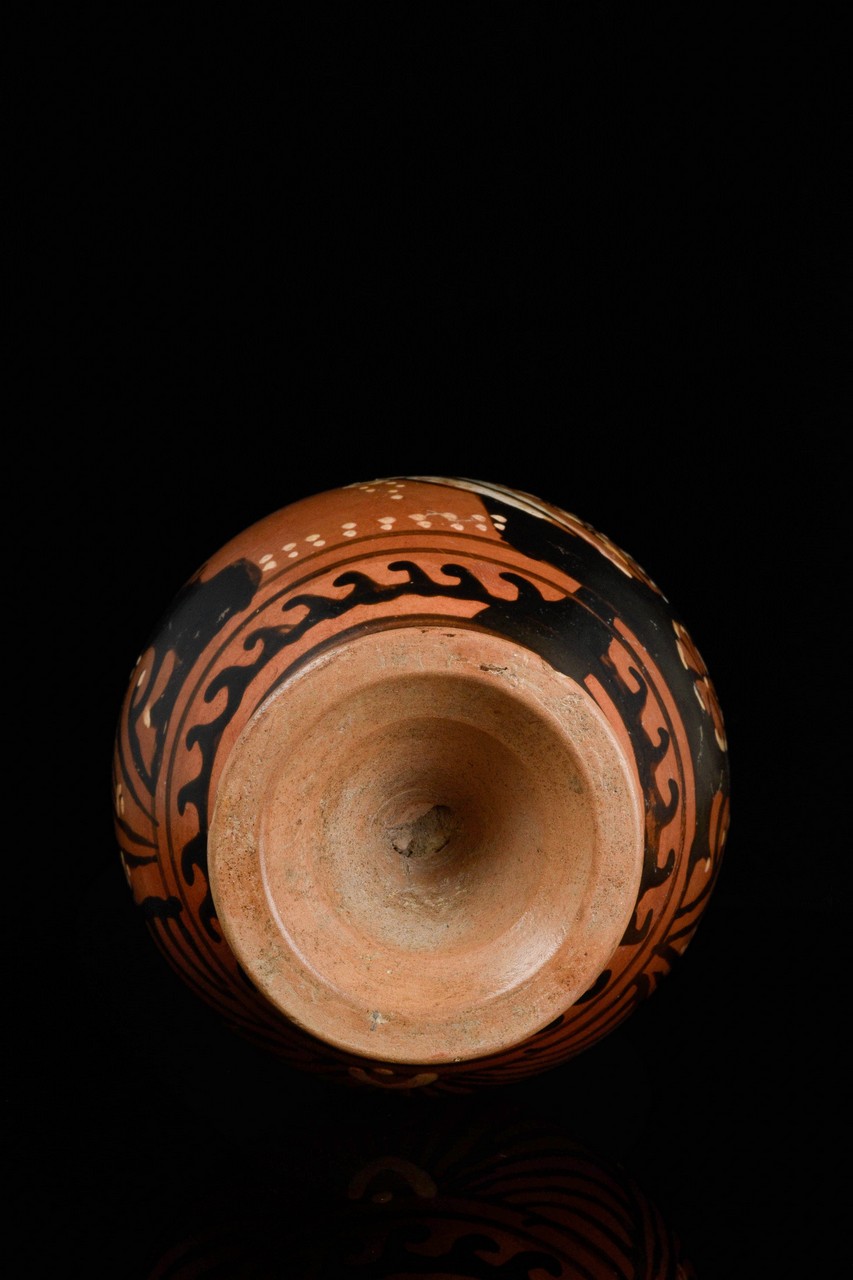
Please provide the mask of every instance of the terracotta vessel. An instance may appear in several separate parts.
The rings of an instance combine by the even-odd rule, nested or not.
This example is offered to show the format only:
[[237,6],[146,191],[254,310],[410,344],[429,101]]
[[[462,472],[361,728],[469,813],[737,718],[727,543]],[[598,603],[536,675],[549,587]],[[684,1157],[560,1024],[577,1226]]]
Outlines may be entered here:
[[521,492],[463,479],[402,477],[361,483],[307,497],[259,521],[213,555],[181,592],[135,666],[120,717],[113,760],[116,829],[132,893],[157,942],[182,979],[236,1030],[298,1066],[339,1078],[393,1088],[462,1089],[526,1076],[567,1060],[609,1033],[650,993],[691,938],[715,883],[727,831],[729,778],[723,721],[709,675],[679,616],[634,560],[577,517]]

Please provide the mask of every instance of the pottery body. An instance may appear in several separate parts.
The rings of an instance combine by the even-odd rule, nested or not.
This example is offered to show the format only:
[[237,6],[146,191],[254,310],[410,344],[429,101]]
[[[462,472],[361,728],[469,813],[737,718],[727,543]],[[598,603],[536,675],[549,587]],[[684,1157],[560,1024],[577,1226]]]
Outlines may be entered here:
[[213,555],[177,598],[131,674],[116,736],[114,775],[116,829],[132,894],[159,946],[184,982],[234,1029],[298,1067],[384,1088],[466,1089],[555,1067],[608,1034],[650,993],[687,945],[713,890],[728,830],[729,774],[723,718],[705,665],[674,608],[632,558],[578,518],[523,492],[463,479],[401,477],[362,483],[310,496],[260,520]]

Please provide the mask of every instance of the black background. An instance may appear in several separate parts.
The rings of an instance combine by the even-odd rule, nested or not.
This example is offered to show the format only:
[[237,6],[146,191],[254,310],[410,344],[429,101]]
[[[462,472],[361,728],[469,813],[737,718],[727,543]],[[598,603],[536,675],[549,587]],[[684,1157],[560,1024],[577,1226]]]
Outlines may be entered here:
[[403,474],[462,475],[522,488],[580,515],[634,555],[678,608],[707,663],[726,717],[732,764],[732,828],[718,888],[688,953],[652,999],[605,1043],[554,1072],[467,1104],[499,1128],[508,1115],[541,1116],[628,1166],[682,1236],[702,1280],[840,1274],[850,1189],[845,1052],[850,885],[847,792],[846,493],[849,237],[843,227],[842,83],[833,23],[719,5],[698,12],[491,3],[454,6],[302,6],[291,21],[187,7],[179,22],[140,12],[42,31],[21,86],[33,173],[22,316],[36,338],[23,369],[27,395],[6,492],[15,516],[9,563],[21,572],[28,620],[14,628],[13,693],[24,702],[14,733],[8,860],[25,872],[8,918],[10,1240],[22,1253],[16,1276],[85,1275],[144,1280],[156,1258],[206,1220],[255,1194],[281,1229],[282,1257],[301,1230],[328,1241],[333,1206],[354,1169],[385,1150],[409,1150],[451,1113],[441,1102],[328,1089],[237,1043],[176,983],[131,908],[112,835],[109,752],[133,662],[180,586],[231,536],[287,502],[342,483]]

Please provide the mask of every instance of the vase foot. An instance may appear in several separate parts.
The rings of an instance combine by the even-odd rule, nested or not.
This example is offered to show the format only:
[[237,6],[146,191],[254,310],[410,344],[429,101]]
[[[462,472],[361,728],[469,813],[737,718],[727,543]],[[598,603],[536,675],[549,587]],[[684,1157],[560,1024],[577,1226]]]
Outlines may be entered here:
[[404,625],[349,638],[292,674],[262,703],[233,745],[221,776],[208,840],[210,884],[221,929],[245,972],[273,1005],[322,1042],[372,1060],[421,1064],[467,1061],[515,1046],[571,1006],[606,968],[632,917],[642,872],[645,815],[631,756],[588,691],[512,641],[469,627]]

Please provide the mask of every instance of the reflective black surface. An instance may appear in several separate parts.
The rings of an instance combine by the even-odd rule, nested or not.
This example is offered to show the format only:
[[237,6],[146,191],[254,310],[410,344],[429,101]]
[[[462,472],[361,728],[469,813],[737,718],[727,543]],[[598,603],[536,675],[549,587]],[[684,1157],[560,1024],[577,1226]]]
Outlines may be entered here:
[[14,531],[14,692],[24,707],[6,727],[11,753],[5,930],[7,941],[7,1238],[20,1276],[146,1280],[169,1251],[228,1230],[227,1203],[266,1259],[281,1240],[281,1277],[346,1274],[351,1180],[374,1160],[393,1158],[424,1168],[424,1146],[453,1122],[460,1104],[328,1088],[240,1044],[186,993],[155,950],[129,900],[111,833],[110,750],[124,686],[139,650],[185,580],[227,539],[275,508],[323,488],[391,474],[462,474],[526,489],[589,520],[637,559],[678,608],[709,668],[725,715],[732,760],[732,827],[718,887],[689,951],[649,1002],[605,1042],[554,1072],[473,1100],[465,1118],[498,1135],[507,1123],[545,1125],[628,1171],[683,1242],[700,1280],[844,1275],[852,1141],[846,1116],[850,873],[848,804],[849,662],[845,616],[848,481],[840,450],[848,327],[839,319],[851,243],[841,224],[837,33],[718,9],[692,19],[572,7],[557,35],[550,10],[497,3],[448,12],[313,8],[296,30],[265,30],[262,19],[208,16],[156,32],[127,21],[48,42],[45,241],[33,287],[44,329],[29,385],[38,420],[6,481],[28,504]]

